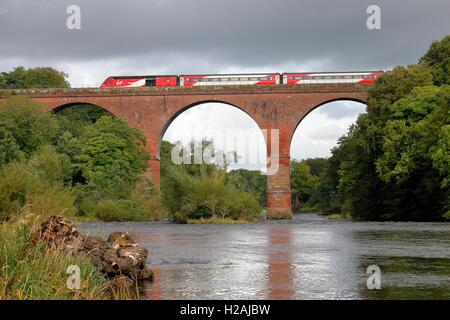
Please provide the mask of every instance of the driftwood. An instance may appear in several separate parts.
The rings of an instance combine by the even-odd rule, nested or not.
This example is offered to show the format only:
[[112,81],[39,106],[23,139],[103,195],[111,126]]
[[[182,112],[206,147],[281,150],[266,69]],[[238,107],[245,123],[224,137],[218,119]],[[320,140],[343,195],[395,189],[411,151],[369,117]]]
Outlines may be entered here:
[[113,293],[120,292],[136,293],[136,283],[140,280],[153,280],[153,272],[146,266],[146,262],[148,251],[137,243],[128,233],[118,232],[112,232],[106,241],[98,237],[83,236],[77,231],[73,222],[67,220],[61,216],[51,216],[42,223],[35,238],[35,242],[40,241],[44,241],[48,245],[64,251],[73,252],[81,252],[85,253],[96,267],[108,277],[109,281],[109,288]]

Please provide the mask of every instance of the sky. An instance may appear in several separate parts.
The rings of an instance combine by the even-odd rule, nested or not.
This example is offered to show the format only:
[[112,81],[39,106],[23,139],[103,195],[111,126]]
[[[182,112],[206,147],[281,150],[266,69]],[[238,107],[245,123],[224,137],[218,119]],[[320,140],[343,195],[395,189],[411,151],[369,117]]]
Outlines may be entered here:
[[[97,0],[0,0],[0,71],[9,71],[20,64],[26,67],[51,66],[67,73],[72,87],[97,86],[109,75],[267,72],[312,71],[388,70],[396,65],[415,63],[426,51],[432,41],[441,39],[450,32],[450,1],[438,0],[279,0]],[[329,150],[365,107],[349,101],[323,106],[309,114],[299,126],[292,143],[291,156],[298,159],[309,157],[329,156]],[[255,125],[245,114],[229,106],[213,105],[200,105],[189,110],[177,117],[164,137],[173,141],[186,137],[185,131],[190,128],[217,129],[221,130],[250,129]],[[380,7],[381,29],[371,30],[367,28],[367,7],[374,4]],[[81,11],[80,29],[68,29],[66,23],[70,15],[66,11],[70,5],[77,5]]]

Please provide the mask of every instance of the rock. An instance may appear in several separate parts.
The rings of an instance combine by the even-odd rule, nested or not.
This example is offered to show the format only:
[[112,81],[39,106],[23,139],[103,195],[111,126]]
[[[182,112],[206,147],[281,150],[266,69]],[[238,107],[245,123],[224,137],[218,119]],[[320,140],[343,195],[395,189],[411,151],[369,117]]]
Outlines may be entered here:
[[[145,248],[141,246],[126,232],[112,232],[106,241],[98,237],[84,236],[80,235],[72,222],[67,220],[61,216],[51,216],[41,224],[34,241],[45,241],[48,245],[70,252],[85,252],[94,265],[107,275],[110,281],[111,292],[114,294],[118,292],[127,292],[136,293],[135,286],[137,280],[153,280],[153,272],[147,267],[146,263],[148,252]],[[134,289],[130,291],[132,285]]]

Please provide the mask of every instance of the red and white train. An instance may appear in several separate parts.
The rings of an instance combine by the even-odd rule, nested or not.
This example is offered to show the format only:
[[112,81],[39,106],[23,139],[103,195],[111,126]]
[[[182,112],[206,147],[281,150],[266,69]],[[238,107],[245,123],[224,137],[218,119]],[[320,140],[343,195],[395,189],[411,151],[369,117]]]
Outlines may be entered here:
[[115,76],[109,77],[102,83],[101,87],[140,87],[153,86],[162,87],[183,86],[188,87],[192,86],[237,85],[258,85],[289,84],[293,85],[304,84],[354,83],[371,84],[375,81],[375,79],[384,71],[363,71],[359,72],[326,72],[304,73],[295,73],[241,74],[219,74],[197,75],[161,75],[139,76]]

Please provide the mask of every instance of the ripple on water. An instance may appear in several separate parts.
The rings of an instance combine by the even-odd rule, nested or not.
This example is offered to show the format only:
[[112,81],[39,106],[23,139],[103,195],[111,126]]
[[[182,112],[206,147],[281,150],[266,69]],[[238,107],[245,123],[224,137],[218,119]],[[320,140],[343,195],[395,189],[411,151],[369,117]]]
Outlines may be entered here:
[[[450,223],[370,222],[333,221],[315,214],[302,214],[289,221],[273,221],[244,225],[182,225],[165,222],[137,223],[84,223],[79,226],[82,231],[105,237],[112,231],[129,231],[138,236],[139,242],[149,250],[148,262],[155,273],[155,282],[145,285],[145,297],[151,299],[372,299],[400,298],[415,299],[450,299]],[[382,290],[368,290],[366,286],[366,267],[373,264],[379,265],[382,272]]]

